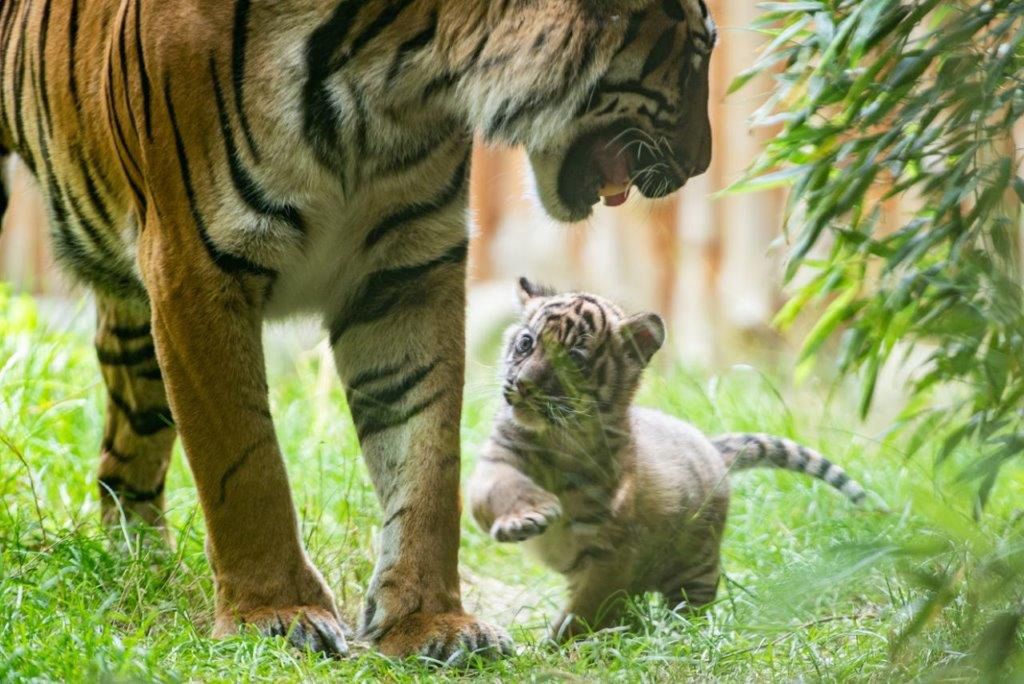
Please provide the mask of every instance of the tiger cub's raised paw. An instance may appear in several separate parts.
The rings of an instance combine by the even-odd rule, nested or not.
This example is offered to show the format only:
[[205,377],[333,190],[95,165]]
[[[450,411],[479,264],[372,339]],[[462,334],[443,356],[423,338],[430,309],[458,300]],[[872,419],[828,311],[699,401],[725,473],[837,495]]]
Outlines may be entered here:
[[497,542],[520,542],[544,533],[550,525],[562,516],[562,508],[557,499],[553,498],[549,501],[504,515],[495,520],[490,529],[490,534]]

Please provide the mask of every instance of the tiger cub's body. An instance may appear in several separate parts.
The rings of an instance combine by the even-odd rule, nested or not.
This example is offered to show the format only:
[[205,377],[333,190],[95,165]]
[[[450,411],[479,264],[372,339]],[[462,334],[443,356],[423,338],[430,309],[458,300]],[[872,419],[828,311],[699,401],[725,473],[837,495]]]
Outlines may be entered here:
[[566,576],[569,586],[568,606],[552,628],[560,638],[612,623],[620,615],[622,599],[649,591],[662,593],[670,605],[703,606],[715,598],[720,570],[720,548],[728,511],[730,470],[768,465],[803,472],[824,480],[858,502],[865,492],[839,468],[814,451],[785,439],[763,435],[731,435],[710,439],[695,427],[663,413],[630,405],[644,368],[664,340],[662,321],[651,313],[629,318],[608,301],[587,294],[554,295],[523,281],[524,320],[511,329],[504,390],[506,400],[468,488],[474,518],[499,542],[521,542],[548,567]]
[[459,584],[459,426],[462,396],[469,156],[472,134],[528,149],[544,208],[558,220],[583,220],[602,195],[619,203],[634,184],[647,196],[665,196],[708,168],[711,133],[707,115],[709,60],[717,32],[702,0],[6,0],[0,3],[0,155],[17,154],[35,174],[48,211],[59,261],[96,292],[99,317],[96,347],[109,396],[98,480],[103,518],[163,525],[163,483],[175,439],[181,437],[202,505],[216,590],[215,635],[231,634],[244,624],[321,652],[345,653],[344,632],[332,592],[304,549],[268,402],[261,333],[265,319],[305,312],[323,321],[382,511],[379,559],[368,585],[360,632],[384,653],[448,658],[467,649],[508,650],[508,634],[463,612]]

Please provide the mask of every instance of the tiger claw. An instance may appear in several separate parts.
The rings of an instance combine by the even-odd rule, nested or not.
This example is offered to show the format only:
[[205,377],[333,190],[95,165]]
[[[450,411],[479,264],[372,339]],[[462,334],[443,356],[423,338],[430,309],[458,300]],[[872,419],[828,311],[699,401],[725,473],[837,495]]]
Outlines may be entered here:
[[556,501],[537,509],[508,514],[500,517],[493,524],[490,530],[490,534],[497,542],[520,542],[544,533],[550,525],[563,515],[560,504]]
[[475,655],[489,660],[512,655],[514,651],[512,639],[504,629],[478,620],[470,615],[452,613],[435,615],[415,614],[407,617],[390,630],[377,644],[383,654],[397,656],[416,655],[445,666],[461,666]]
[[333,614],[319,607],[296,607],[292,608],[267,610],[244,618],[243,624],[251,626],[264,636],[283,637],[295,648],[335,657],[346,657],[349,652],[343,625]]

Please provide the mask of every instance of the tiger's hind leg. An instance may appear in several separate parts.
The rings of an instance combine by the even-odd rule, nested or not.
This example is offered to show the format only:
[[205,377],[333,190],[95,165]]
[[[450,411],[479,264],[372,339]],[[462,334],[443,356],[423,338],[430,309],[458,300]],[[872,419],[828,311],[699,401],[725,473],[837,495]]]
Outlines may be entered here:
[[164,482],[176,434],[150,332],[150,311],[147,303],[97,296],[98,322],[95,342],[97,354],[107,391],[107,405],[99,471],[99,490],[103,522],[109,525],[117,525],[123,520],[129,523],[141,522],[163,530]]
[[[721,574],[721,550],[722,530],[721,526],[714,526],[701,534],[702,539],[691,547],[687,553],[679,554],[673,563],[677,569],[667,572],[657,584],[657,590],[663,595],[668,606],[686,612],[695,612],[712,603],[716,597]],[[716,515],[716,521],[725,519],[725,511],[712,504],[711,508],[722,511]]]
[[626,605],[631,596],[631,559],[599,544],[581,548],[566,574],[569,581],[569,600],[562,612],[551,625],[550,638],[557,642],[567,642],[579,636],[618,624],[623,618]]
[[665,598],[667,605],[671,608],[689,612],[697,611],[711,604],[716,598],[721,573],[719,560],[716,556],[695,568],[687,571],[677,580],[664,585],[660,592]]

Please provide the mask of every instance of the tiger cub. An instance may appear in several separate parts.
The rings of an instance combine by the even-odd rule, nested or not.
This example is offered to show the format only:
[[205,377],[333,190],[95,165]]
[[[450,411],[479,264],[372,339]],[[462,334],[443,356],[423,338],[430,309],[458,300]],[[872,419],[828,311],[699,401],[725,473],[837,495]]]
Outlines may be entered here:
[[522,542],[546,565],[567,577],[570,597],[563,614],[553,625],[553,636],[562,639],[616,622],[621,615],[623,598],[647,591],[661,592],[671,604],[697,608],[715,599],[720,571],[720,546],[729,505],[729,471],[761,466],[784,468],[820,478],[857,503],[866,496],[862,487],[818,453],[786,439],[758,434],[728,435],[709,439],[693,426],[659,412],[630,405],[643,371],[665,340],[664,322],[650,312],[628,317],[615,305],[591,294],[557,294],[521,278],[522,320],[508,330],[503,389],[504,400],[492,433],[469,484],[469,499],[474,519],[499,542]]

